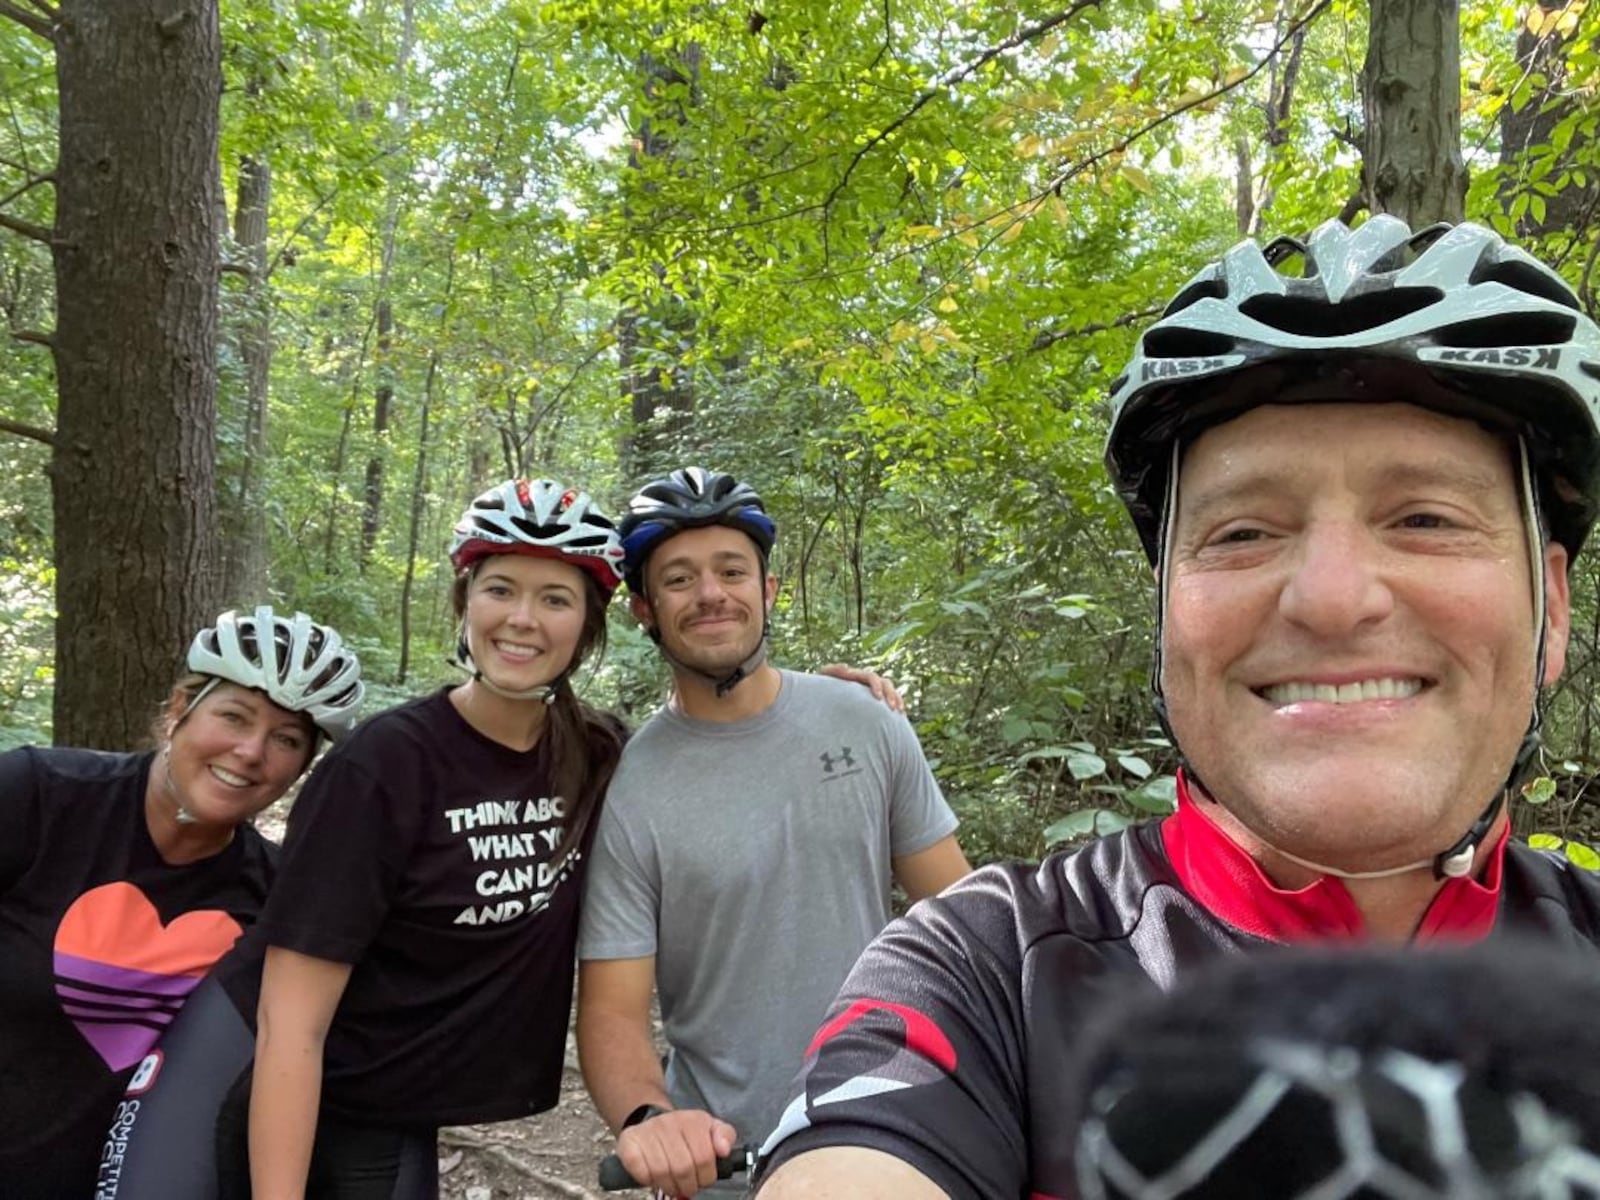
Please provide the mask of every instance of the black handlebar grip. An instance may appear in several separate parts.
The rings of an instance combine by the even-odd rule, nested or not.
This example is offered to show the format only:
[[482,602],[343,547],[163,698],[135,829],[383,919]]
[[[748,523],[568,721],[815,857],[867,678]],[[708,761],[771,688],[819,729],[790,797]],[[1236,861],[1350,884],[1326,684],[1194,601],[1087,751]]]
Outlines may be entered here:
[[637,1187],[637,1182],[626,1169],[616,1154],[609,1154],[602,1159],[599,1166],[598,1182],[601,1189],[605,1191],[615,1191]]
[[[605,1156],[600,1162],[598,1176],[599,1187],[604,1191],[618,1191],[640,1186],[623,1165],[615,1153]],[[726,1180],[737,1174],[750,1170],[753,1165],[754,1153],[753,1147],[747,1144],[735,1145],[730,1155],[717,1159],[717,1176],[719,1180]]]

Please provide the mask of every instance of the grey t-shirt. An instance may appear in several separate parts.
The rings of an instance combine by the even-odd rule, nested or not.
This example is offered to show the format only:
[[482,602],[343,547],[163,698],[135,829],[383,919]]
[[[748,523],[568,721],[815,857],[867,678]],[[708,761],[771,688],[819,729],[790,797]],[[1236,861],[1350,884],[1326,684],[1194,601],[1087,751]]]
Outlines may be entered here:
[[891,859],[926,849],[957,828],[906,718],[887,709],[862,686],[784,670],[777,702],[752,719],[733,723],[702,722],[667,709],[656,714],[630,739],[608,793],[589,867],[579,945],[583,960],[655,957],[656,982],[670,1054],[666,1083],[676,1106],[706,1109],[737,1127],[741,1139],[759,1142],[780,1117],[790,1081],[848,970],[890,917]]

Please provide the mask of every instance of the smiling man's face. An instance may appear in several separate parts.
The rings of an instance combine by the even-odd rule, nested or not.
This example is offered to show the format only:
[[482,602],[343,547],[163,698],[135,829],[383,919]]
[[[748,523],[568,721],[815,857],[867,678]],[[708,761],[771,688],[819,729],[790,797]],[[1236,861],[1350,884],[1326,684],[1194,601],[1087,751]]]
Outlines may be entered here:
[[[1478,425],[1403,403],[1262,406],[1202,434],[1184,455],[1167,579],[1162,683],[1177,741],[1204,787],[1250,831],[1281,850],[1346,870],[1378,870],[1428,858],[1462,836],[1503,782],[1527,726],[1534,695],[1534,600],[1525,530],[1511,446]],[[1547,600],[1546,680],[1554,680],[1564,663],[1568,614],[1564,550],[1554,545],[1544,554]]]
[[658,632],[661,645],[676,662],[713,676],[734,670],[757,649],[763,636],[765,617],[776,595],[776,579],[764,573],[760,552],[752,538],[738,529],[718,525],[682,530],[655,548],[646,566],[647,596],[634,596],[632,605],[635,617]]

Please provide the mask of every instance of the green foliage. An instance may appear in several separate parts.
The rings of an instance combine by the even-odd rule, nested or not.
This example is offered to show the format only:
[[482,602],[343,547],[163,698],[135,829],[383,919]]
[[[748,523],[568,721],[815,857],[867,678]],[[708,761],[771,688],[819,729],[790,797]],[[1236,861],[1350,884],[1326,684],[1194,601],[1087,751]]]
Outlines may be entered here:
[[[273,169],[266,298],[273,336],[268,455],[246,464],[239,351],[223,346],[222,487],[237,489],[246,465],[264,476],[273,601],[335,623],[361,651],[379,705],[445,681],[454,631],[443,550],[458,511],[484,484],[520,472],[577,481],[614,511],[656,461],[708,461],[755,480],[780,524],[777,657],[803,667],[838,659],[875,665],[901,682],[976,858],[1035,854],[1170,808],[1172,753],[1149,725],[1149,573],[1100,466],[1105,394],[1144,322],[1193,272],[1236,240],[1240,162],[1263,232],[1304,232],[1356,194],[1365,7],[1354,0],[1287,11],[1251,0],[1137,0],[1024,16],[1010,4],[802,0],[770,10],[629,0],[435,0],[357,6],[311,0],[242,0],[224,7],[223,175],[231,190],[245,157]],[[1595,101],[1600,62],[1589,21],[1564,42],[1560,81],[1518,68],[1515,39],[1524,7],[1463,6],[1463,107],[1473,215],[1530,238],[1594,296],[1593,228],[1534,228],[1600,181]],[[0,467],[17,484],[0,507],[0,738],[42,736],[49,689],[49,493],[41,444],[0,435]],[[47,45],[0,20],[0,190],[7,216],[48,226],[52,190],[24,183],[50,170],[56,96]],[[1569,845],[1591,838],[1584,789],[1597,748],[1597,576],[1585,566],[1574,577],[1577,644],[1547,720],[1547,737],[1578,765],[1536,812]],[[665,679],[657,653],[617,604],[606,661],[579,681],[585,694],[637,721],[659,701]],[[0,304],[12,330],[48,330],[54,297],[48,248],[0,235]],[[52,423],[52,364],[40,345],[0,339],[0,415],[44,430]],[[692,399],[694,421],[634,427],[629,404],[647,376]],[[1502,113],[1549,112],[1548,136],[1501,154]],[[221,317],[230,329],[256,293],[228,274]],[[1269,131],[1298,30],[1295,91]],[[362,531],[368,480],[382,479],[374,532]],[[387,429],[374,428],[378,391],[393,396]],[[402,591],[410,579],[409,644],[401,651]]]

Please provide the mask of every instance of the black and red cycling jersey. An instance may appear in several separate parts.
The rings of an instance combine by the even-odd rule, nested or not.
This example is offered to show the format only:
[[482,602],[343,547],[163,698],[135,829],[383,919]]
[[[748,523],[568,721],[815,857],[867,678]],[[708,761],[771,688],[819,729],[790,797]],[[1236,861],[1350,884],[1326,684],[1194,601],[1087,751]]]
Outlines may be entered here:
[[[758,1182],[788,1158],[815,1148],[844,1145],[876,1148],[907,1161],[958,1200],[1065,1200],[1076,1195],[1071,1155],[1075,1041],[1096,1003],[1142,979],[1168,989],[1183,972],[1219,957],[1312,940],[1364,939],[1362,919],[1343,883],[1330,876],[1293,892],[1276,887],[1249,856],[1208,819],[1180,782],[1178,812],[1033,866],[999,865],[985,868],[890,926],[864,953],[808,1050],[789,1107],[766,1145]],[[1600,876],[1502,837],[1480,878],[1447,880],[1418,927],[1417,941],[1542,935],[1592,955],[1600,938]]]

